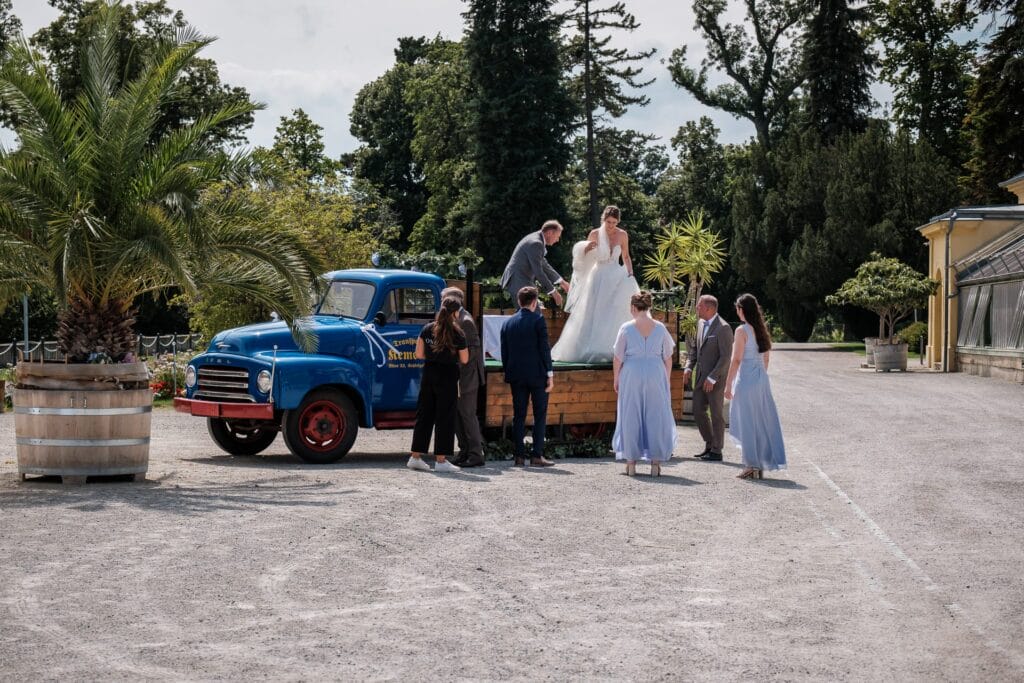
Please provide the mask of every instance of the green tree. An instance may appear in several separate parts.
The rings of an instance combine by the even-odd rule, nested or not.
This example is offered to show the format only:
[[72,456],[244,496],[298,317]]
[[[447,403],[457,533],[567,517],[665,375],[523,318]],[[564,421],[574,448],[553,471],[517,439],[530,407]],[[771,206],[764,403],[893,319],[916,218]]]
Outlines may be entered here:
[[807,124],[818,132],[824,142],[830,143],[845,132],[862,132],[865,128],[873,102],[870,90],[876,58],[870,49],[864,33],[871,16],[864,7],[853,7],[850,0],[813,0],[814,9],[804,36],[804,70],[807,78],[804,87],[807,99]]
[[[311,182],[308,174],[300,169],[287,172],[272,186],[222,184],[209,190],[208,195],[227,193],[233,201],[254,207],[270,225],[299,238],[306,249],[317,254],[328,270],[371,267],[371,254],[378,248],[380,235],[387,228],[369,219],[363,196],[351,191],[347,179],[334,175],[327,176],[318,182]],[[190,328],[209,338],[218,331],[266,319],[274,308],[267,302],[252,299],[242,292],[221,286],[213,286],[195,296],[181,297],[190,309]]]
[[570,37],[565,48],[568,66],[572,73],[569,84],[569,92],[576,100],[583,115],[584,139],[584,159],[588,189],[589,225],[600,225],[600,207],[598,186],[603,169],[597,162],[597,130],[603,119],[621,117],[631,105],[645,106],[650,101],[646,95],[627,92],[624,87],[637,91],[653,83],[654,78],[641,82],[642,68],[636,65],[656,53],[654,48],[636,52],[611,46],[612,34],[600,35],[606,31],[622,31],[633,33],[640,25],[633,15],[626,10],[624,2],[618,2],[602,7],[592,0],[573,0],[573,4],[564,16],[568,23],[575,31]]
[[[37,31],[31,38],[32,44],[46,54],[56,83],[65,102],[72,103],[84,89],[83,60],[84,49],[106,0],[48,0],[49,4],[60,11],[58,18],[48,26]],[[178,32],[187,30],[188,25],[182,13],[168,8],[166,0],[139,0],[123,3],[115,42],[116,82],[121,85],[137,78],[160,45]],[[154,140],[173,130],[223,108],[240,106],[250,103],[249,93],[243,88],[230,86],[221,82],[216,64],[212,59],[195,58],[179,73],[174,97],[168,97],[158,110],[158,122],[153,129]],[[252,127],[253,117],[251,111],[206,131],[207,141],[217,145],[245,142],[247,130]]]
[[472,241],[470,199],[474,170],[471,130],[470,84],[469,69],[462,43],[437,39],[429,45],[423,58],[413,67],[405,91],[405,100],[413,116],[414,135],[411,144],[412,158],[422,172],[428,196],[425,211],[416,223],[410,238],[410,249],[415,252],[431,251],[445,252]]
[[213,151],[207,142],[213,129],[252,113],[256,105],[238,102],[156,137],[161,104],[173,96],[182,73],[210,41],[188,28],[155,44],[137,77],[121,82],[119,43],[124,9],[104,3],[95,14],[81,72],[81,96],[70,106],[42,56],[23,41],[13,46],[0,72],[0,95],[14,112],[21,149],[0,152],[0,300],[4,304],[28,291],[50,291],[61,308],[58,341],[62,350],[77,361],[102,353],[117,360],[133,347],[133,303],[142,295],[178,288],[193,295],[206,285],[229,287],[276,309],[289,318],[304,310],[318,260],[293,234],[267,224],[256,208],[223,193],[203,196],[203,191],[226,177],[244,177],[250,162],[246,154],[227,155]]
[[920,135],[944,156],[958,164],[965,160],[966,152],[961,129],[967,110],[967,94],[971,84],[971,62],[977,44],[972,40],[958,42],[956,34],[973,28],[976,17],[962,0],[870,0],[869,7],[876,18],[872,34],[886,46],[880,62],[880,78],[894,87],[893,114],[897,124]]
[[[733,240],[733,230],[731,218],[732,188],[739,169],[746,161],[750,151],[746,146],[721,144],[718,139],[719,131],[708,117],[702,117],[697,121],[690,121],[681,126],[671,141],[679,162],[669,167],[661,177],[655,196],[658,217],[661,221],[672,222],[683,221],[691,212],[703,210],[705,225],[723,239],[728,249]],[[734,267],[731,259],[727,258],[714,283],[714,292],[722,301],[732,301],[739,293],[748,289]]]
[[475,169],[472,205],[475,247],[484,259],[484,272],[499,273],[515,245],[525,232],[538,229],[547,218],[566,219],[561,180],[571,158],[567,140],[575,108],[563,84],[558,40],[559,20],[550,11],[552,0],[469,0],[465,44],[474,96],[472,123]]
[[12,12],[12,0],[0,0],[0,48],[6,49],[10,42],[20,34],[22,26],[20,20]]
[[[875,121],[862,134],[844,134],[832,145],[822,145],[814,131],[793,131],[780,144],[771,163],[776,185],[761,194],[752,171],[746,171],[738,182],[733,204],[735,236],[731,248],[734,266],[746,280],[762,287],[786,335],[799,341],[807,340],[818,316],[826,311],[825,296],[834,291],[873,250],[881,251],[922,265],[926,254],[915,228],[943,209],[955,187],[955,167],[931,148],[926,140],[914,139],[908,131],[892,132],[885,122]],[[861,337],[859,316],[847,310],[842,312],[851,332]]]
[[704,288],[725,265],[726,257],[723,240],[704,223],[704,211],[697,210],[690,213],[684,220],[666,225],[655,237],[656,251],[644,261],[643,275],[645,280],[656,282],[662,290],[670,288],[685,288],[686,294],[679,312],[683,315],[681,330],[686,334],[695,334],[697,326],[696,306]]
[[424,213],[428,195],[425,185],[422,170],[413,157],[412,144],[415,134],[414,114],[407,101],[406,88],[412,76],[413,66],[425,55],[427,42],[424,38],[407,38],[399,38],[399,46],[395,50],[396,64],[384,74],[362,88],[356,96],[350,115],[350,130],[353,136],[364,144],[354,154],[354,175],[370,182],[391,204],[398,216],[401,229],[398,238],[400,245],[406,245],[415,224]]
[[1024,127],[1020,124],[1024,111],[1024,2],[1017,0],[980,2],[980,9],[987,11],[1003,9],[1005,13],[999,19],[1000,25],[984,49],[979,61],[976,79],[970,88],[968,109],[965,126],[969,140],[969,158],[966,165],[967,173],[964,183],[973,203],[1005,203],[1013,201],[1011,195],[997,185],[1024,170]]
[[[647,137],[635,131],[605,128],[599,130],[597,138],[598,166],[605,169],[597,189],[601,205],[615,204],[622,212],[621,227],[629,232],[632,258],[638,263],[654,250],[654,236],[658,229],[658,218],[653,195],[660,177],[669,162],[662,146],[651,145]],[[585,140],[581,137],[574,141],[573,163],[569,169],[566,183],[568,211],[571,216],[585,216],[589,214],[589,192],[584,159]]]
[[[727,0],[694,0],[693,7],[696,17],[695,27],[706,41],[707,53],[698,71],[688,64],[686,45],[674,50],[669,61],[669,70],[674,82],[703,104],[749,120],[753,123],[758,141],[764,150],[771,150],[777,133],[785,129],[786,120],[792,108],[792,100],[804,77],[800,56],[800,47],[795,28],[804,17],[807,10],[802,0],[782,0],[761,4],[754,0],[745,0],[747,21],[741,25],[722,23],[727,7]],[[731,82],[711,87],[708,76],[712,68],[725,74]]]
[[829,305],[853,305],[872,311],[879,316],[879,339],[887,339],[889,344],[895,343],[895,325],[914,309],[926,306],[929,298],[938,288],[939,282],[923,275],[894,258],[885,258],[877,252],[871,254],[871,259],[857,267],[856,276],[844,282],[835,293],[826,297]]
[[699,120],[686,122],[672,139],[672,146],[678,156],[678,163],[666,170],[660,181],[656,194],[659,216],[670,221],[680,221],[693,211],[703,209],[706,215],[705,221],[718,233],[727,233],[731,231],[728,224],[729,210],[728,188],[729,168],[727,160],[727,148],[718,141],[720,132],[708,117],[702,116]]
[[293,110],[291,117],[281,117],[279,125],[277,126],[272,151],[282,159],[288,168],[305,172],[312,180],[320,179],[330,170],[331,162],[324,154],[324,145],[322,137],[323,128],[312,120],[302,108]]
[[[0,0],[0,55],[6,55],[9,43],[20,35],[21,29],[21,22],[12,12],[12,0]],[[5,104],[0,100],[0,123],[5,123],[9,124],[11,121],[11,115]]]

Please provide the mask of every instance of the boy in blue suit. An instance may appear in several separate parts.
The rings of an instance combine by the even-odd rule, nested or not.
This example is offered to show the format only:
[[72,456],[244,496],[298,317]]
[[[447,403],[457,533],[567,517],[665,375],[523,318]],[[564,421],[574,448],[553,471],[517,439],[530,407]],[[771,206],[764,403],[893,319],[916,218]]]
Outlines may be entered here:
[[532,466],[546,467],[555,464],[543,456],[548,394],[553,388],[553,369],[546,323],[543,317],[537,312],[538,302],[538,290],[534,287],[528,286],[520,289],[516,295],[520,309],[503,324],[500,335],[501,351],[505,380],[510,386],[513,399],[513,434],[515,466],[525,465],[525,450],[524,441],[527,406],[532,400],[534,416]]

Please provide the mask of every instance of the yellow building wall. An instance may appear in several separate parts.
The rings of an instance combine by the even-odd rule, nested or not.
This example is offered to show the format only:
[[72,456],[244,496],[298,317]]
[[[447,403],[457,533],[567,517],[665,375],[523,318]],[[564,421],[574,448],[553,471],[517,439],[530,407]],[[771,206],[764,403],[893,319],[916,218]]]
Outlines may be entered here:
[[1017,196],[1018,200],[1018,204],[1024,204],[1024,178],[1011,184],[1006,185],[1005,189]]
[[[949,371],[955,370],[955,352],[958,323],[958,300],[955,296],[942,305],[946,292],[945,276],[951,275],[944,272],[945,267],[948,220],[940,220],[921,228],[921,233],[929,242],[929,261],[928,274],[940,282],[939,291],[929,299],[928,343],[925,360],[929,367],[938,367],[943,361],[942,340],[946,317],[949,321],[946,356]],[[952,232],[949,236],[950,250],[949,257],[950,271],[954,271],[952,265],[1000,236],[1019,223],[1018,220],[956,220]],[[949,289],[950,296],[956,294],[955,273],[951,273],[952,277]]]

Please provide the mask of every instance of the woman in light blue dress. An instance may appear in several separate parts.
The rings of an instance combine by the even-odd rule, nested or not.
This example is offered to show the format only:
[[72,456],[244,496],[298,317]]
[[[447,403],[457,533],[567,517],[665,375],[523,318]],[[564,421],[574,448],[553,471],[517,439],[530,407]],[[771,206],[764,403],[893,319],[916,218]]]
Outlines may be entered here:
[[611,445],[618,460],[626,460],[626,475],[635,475],[636,460],[650,461],[652,476],[660,476],[660,463],[671,458],[676,440],[676,427],[671,402],[670,381],[674,342],[664,325],[650,317],[652,298],[650,292],[640,291],[632,296],[630,310],[633,320],[620,326],[613,350],[614,387],[617,393],[617,422]]
[[761,309],[755,297],[750,294],[743,294],[736,300],[736,309],[742,323],[735,332],[733,350],[725,391],[725,398],[730,399],[729,434],[741,449],[742,462],[747,466],[737,477],[745,479],[763,479],[763,472],[785,468],[786,458],[781,427],[767,372],[770,356],[771,340]]

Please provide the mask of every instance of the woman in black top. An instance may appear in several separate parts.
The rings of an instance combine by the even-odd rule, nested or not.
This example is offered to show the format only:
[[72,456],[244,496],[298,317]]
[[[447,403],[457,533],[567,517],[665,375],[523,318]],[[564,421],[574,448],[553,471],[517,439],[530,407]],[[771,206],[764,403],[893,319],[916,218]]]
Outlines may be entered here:
[[415,356],[425,361],[422,375],[410,458],[406,465],[411,469],[430,471],[430,466],[421,459],[429,447],[431,432],[434,431],[435,472],[455,472],[461,469],[446,460],[454,453],[455,435],[455,424],[460,374],[459,363],[466,364],[469,358],[465,337],[457,322],[461,305],[455,298],[444,298],[435,321],[424,326],[417,340]]

